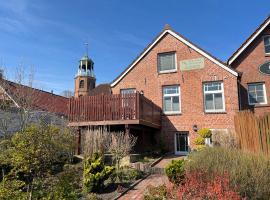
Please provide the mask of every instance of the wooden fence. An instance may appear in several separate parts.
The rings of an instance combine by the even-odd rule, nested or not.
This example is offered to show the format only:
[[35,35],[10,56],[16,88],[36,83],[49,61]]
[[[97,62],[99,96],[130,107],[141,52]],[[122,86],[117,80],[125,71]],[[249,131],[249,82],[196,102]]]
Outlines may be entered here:
[[242,149],[251,151],[257,153],[262,153],[266,155],[270,155],[270,113],[260,117],[256,117],[252,112],[248,111],[240,111],[235,117],[235,129],[239,142],[240,148]]

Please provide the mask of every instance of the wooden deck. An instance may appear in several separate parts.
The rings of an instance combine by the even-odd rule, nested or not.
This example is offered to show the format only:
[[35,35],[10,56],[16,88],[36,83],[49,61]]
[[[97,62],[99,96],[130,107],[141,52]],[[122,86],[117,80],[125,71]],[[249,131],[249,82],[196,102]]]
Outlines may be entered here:
[[69,101],[69,126],[79,126],[102,125],[117,125],[134,124],[138,124],[147,126],[155,128],[160,128],[161,124],[161,109],[151,101],[142,95],[138,93],[128,94],[123,95],[121,94],[103,95],[91,96],[87,96],[76,98],[71,98]]

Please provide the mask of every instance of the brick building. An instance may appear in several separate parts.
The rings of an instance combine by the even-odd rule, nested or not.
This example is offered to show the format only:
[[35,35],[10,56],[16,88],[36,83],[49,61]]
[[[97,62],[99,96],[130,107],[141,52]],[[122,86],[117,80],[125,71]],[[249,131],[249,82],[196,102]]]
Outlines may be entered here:
[[237,85],[238,73],[234,70],[168,27],[168,25],[146,48],[111,84],[112,95],[92,97],[88,95],[80,98],[75,98],[70,101],[70,126],[79,126],[82,133],[87,126],[92,126],[109,125],[111,130],[116,127],[121,129],[125,129],[138,136],[138,142],[143,149],[152,144],[153,140],[160,141],[165,144],[166,149],[177,154],[186,154],[193,145],[193,141],[197,134],[196,131],[201,128],[208,128],[217,130],[222,129],[233,129],[234,125],[233,121],[235,112],[239,111]]
[[176,150],[188,147],[180,147],[183,142],[192,146],[192,142],[196,134],[195,130],[206,127],[213,129],[233,129],[233,117],[238,108],[237,79],[237,73],[218,60],[183,37],[169,28],[163,31],[129,67],[117,78],[111,84],[112,90],[114,94],[125,92],[126,90],[141,91],[147,98],[151,100],[163,110],[161,123],[161,130],[158,137],[165,141],[167,148],[176,153],[183,153]]
[[239,99],[240,109],[243,110],[248,109],[253,111],[257,115],[261,115],[266,112],[270,112],[270,103],[269,105],[270,97],[270,56],[270,17],[268,17],[250,36],[235,52],[228,60],[228,65],[240,72],[239,81],[238,88],[239,86]]

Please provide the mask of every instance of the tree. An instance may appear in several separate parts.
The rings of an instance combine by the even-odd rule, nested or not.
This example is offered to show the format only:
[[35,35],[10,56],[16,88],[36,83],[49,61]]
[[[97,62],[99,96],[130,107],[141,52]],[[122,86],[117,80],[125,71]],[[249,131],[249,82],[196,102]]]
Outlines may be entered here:
[[3,181],[7,179],[12,180],[18,178],[26,183],[27,187],[27,193],[30,200],[32,195],[33,186],[32,184],[35,178],[41,177],[51,169],[54,163],[61,161],[64,155],[70,155],[70,152],[72,152],[74,147],[73,142],[74,137],[72,132],[67,129],[61,129],[58,127],[53,126],[49,126],[42,124],[28,126],[20,132],[13,135],[10,139],[4,140],[0,143],[4,150],[3,152],[0,152],[0,163],[5,162],[10,165],[12,169],[9,174],[4,177]]
[[117,172],[119,171],[120,167],[120,163],[121,159],[128,155],[130,155],[129,154],[134,146],[135,146],[137,139],[138,138],[128,133],[120,132],[111,132],[109,137],[107,143],[105,144],[107,149],[113,156],[113,160],[114,160]]
[[60,94],[65,97],[70,98],[74,96],[74,92],[73,92],[69,90],[65,90]]

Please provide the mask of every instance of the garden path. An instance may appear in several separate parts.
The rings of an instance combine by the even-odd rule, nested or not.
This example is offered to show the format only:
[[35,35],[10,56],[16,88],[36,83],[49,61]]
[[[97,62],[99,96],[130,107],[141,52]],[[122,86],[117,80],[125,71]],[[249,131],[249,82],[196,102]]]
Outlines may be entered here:
[[[167,184],[169,181],[166,175],[162,174],[152,174],[145,179],[143,180],[139,183],[132,189],[128,191],[125,195],[119,198],[119,200],[143,200],[144,194],[148,186],[152,186],[156,187],[165,184]],[[153,167],[158,168],[163,168],[163,169],[172,161],[170,160],[182,159],[185,157],[181,156],[183,157],[171,155],[165,157]]]

